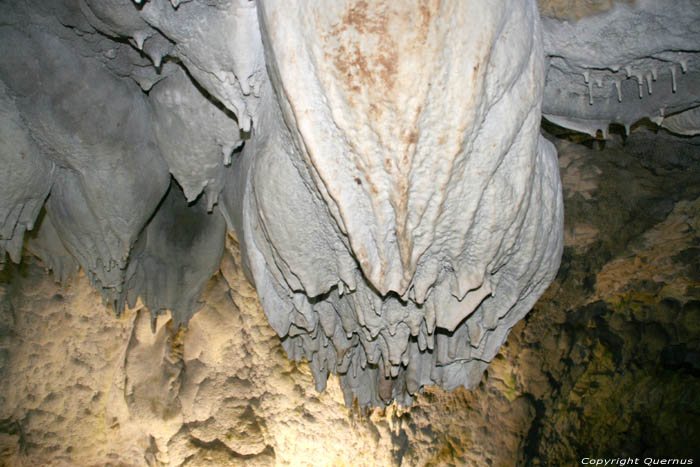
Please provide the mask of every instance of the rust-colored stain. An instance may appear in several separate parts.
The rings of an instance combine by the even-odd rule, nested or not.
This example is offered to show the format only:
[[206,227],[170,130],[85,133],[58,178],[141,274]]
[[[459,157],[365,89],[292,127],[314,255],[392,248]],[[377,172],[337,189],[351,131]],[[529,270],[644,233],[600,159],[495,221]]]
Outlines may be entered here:
[[386,28],[387,18],[384,16],[378,16],[378,17],[368,14],[368,3],[363,0],[357,1],[354,7],[349,9],[347,13],[342,17],[341,24],[346,26],[355,28],[358,32],[363,33],[382,34],[386,33]]
[[392,89],[394,85],[394,80],[397,73],[397,53],[395,49],[392,49],[384,54],[380,54],[377,58],[377,61],[380,66],[379,71],[382,81],[388,89]]
[[407,139],[407,142],[410,146],[412,144],[416,144],[418,140],[418,135],[416,131],[415,130],[410,132]]
[[[416,69],[419,78],[410,77],[414,67],[429,66],[430,56],[436,49],[429,44],[429,36],[436,20],[436,15],[440,8],[440,0],[417,1],[415,7],[407,8],[399,2],[356,0],[347,0],[346,7],[334,24],[324,30],[321,35],[326,63],[332,66],[331,70],[337,83],[345,92],[346,102],[364,117],[376,133],[384,154],[355,153],[355,164],[358,172],[365,174],[362,179],[354,178],[355,185],[362,187],[370,197],[388,199],[394,211],[394,226],[399,254],[404,271],[410,270],[412,244],[411,233],[408,223],[411,167],[419,140],[418,121],[423,109],[413,96],[420,100],[425,89],[415,90],[414,86],[428,86],[428,81],[424,76],[426,69]],[[388,177],[390,191],[385,193],[387,186],[376,177]],[[384,176],[375,168],[383,165]],[[475,75],[479,70],[478,64],[474,69]]]
[[538,5],[542,15],[566,20],[577,21],[585,17],[603,13],[614,7],[615,3],[632,4],[637,0],[589,0],[585,1],[575,0],[538,0]]
[[427,4],[423,2],[419,4],[419,9],[422,19],[420,27],[421,33],[427,36],[427,33],[432,15],[431,11]]
[[[367,61],[364,55],[355,47],[348,51],[343,44],[337,49],[337,53],[333,60],[334,65],[340,73],[340,76],[349,89],[355,93],[360,93],[363,85],[369,85],[373,84],[373,80],[369,71]],[[355,79],[359,76],[365,79]],[[362,81],[370,81],[368,83]]]
[[[373,88],[378,87],[388,90],[393,89],[397,72],[398,56],[397,45],[388,31],[388,26],[391,16],[386,6],[369,5],[365,0],[356,1],[340,18],[339,22],[332,26],[324,41],[329,45],[336,43],[340,44],[325,56],[331,60],[347,90],[358,94],[366,90],[371,92]],[[359,41],[352,39],[355,34],[367,37],[373,36],[378,47],[369,52],[361,48]]]
[[391,173],[393,168],[391,159],[389,158],[385,158],[385,165],[387,172]]

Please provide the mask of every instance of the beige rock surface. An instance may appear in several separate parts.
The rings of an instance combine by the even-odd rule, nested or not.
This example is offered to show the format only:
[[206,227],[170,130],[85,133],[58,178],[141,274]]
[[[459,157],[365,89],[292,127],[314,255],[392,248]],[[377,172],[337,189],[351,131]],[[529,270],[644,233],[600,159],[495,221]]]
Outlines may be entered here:
[[[206,306],[193,318],[187,329],[174,334],[169,316],[159,316],[152,333],[149,313],[139,306],[117,320],[102,304],[82,273],[66,290],[51,282],[35,263],[13,270],[13,282],[3,284],[3,314],[13,319],[3,328],[2,424],[1,451],[6,465],[365,465],[394,465],[402,459],[409,465],[492,458],[506,465],[518,460],[526,430],[534,415],[532,403],[518,392],[508,350],[492,364],[482,390],[474,393],[462,390],[451,393],[434,388],[418,399],[413,411],[393,405],[384,410],[346,409],[337,379],[332,378],[324,394],[316,393],[308,365],[287,361],[277,337],[265,321],[253,289],[240,272],[236,241],[230,238],[221,274],[212,279],[205,295]],[[506,425],[489,426],[488,418],[508,417]],[[495,436],[501,441],[495,445],[488,440]]]
[[[102,304],[82,273],[66,290],[53,283],[35,263],[13,270],[12,282],[3,284],[3,314],[13,319],[3,328],[2,406],[0,416],[5,431],[0,440],[5,465],[351,465],[355,466],[394,465],[403,459],[407,466],[493,458],[506,465],[518,460],[526,430],[535,413],[531,403],[515,389],[515,377],[507,362],[512,355],[499,356],[490,369],[482,391],[472,393],[461,389],[451,393],[434,388],[418,399],[413,411],[393,405],[384,410],[346,409],[337,379],[333,377],[324,393],[316,393],[308,365],[287,360],[275,332],[267,325],[252,287],[241,274],[236,241],[230,238],[220,274],[213,278],[204,296],[205,306],[190,322],[187,329],[174,334],[169,315],[159,316],[152,333],[149,312],[138,306],[117,320]],[[509,417],[505,426],[488,426],[489,417]],[[495,436],[501,441],[495,445],[488,440]]]
[[585,17],[605,12],[610,9],[617,3],[634,3],[635,0],[538,0],[539,9],[542,14],[548,16],[575,21]]

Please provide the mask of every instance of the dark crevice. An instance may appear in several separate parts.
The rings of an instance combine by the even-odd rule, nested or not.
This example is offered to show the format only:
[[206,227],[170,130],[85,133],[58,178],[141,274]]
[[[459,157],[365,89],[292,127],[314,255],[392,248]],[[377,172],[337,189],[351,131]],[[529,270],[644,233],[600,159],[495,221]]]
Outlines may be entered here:
[[525,445],[523,451],[522,465],[528,466],[533,464],[534,459],[539,456],[539,452],[540,436],[542,425],[545,419],[546,412],[546,408],[543,401],[535,398],[532,394],[524,394],[523,396],[527,398],[530,403],[535,407],[535,416],[531,423],[530,428],[525,439]]

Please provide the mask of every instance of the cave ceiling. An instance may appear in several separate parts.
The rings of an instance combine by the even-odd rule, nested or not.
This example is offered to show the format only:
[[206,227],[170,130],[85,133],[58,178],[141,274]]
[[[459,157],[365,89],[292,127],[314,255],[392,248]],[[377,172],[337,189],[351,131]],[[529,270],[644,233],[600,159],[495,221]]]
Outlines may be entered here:
[[53,271],[55,280],[66,283],[81,269],[117,315],[140,299],[155,317],[169,309],[176,326],[185,325],[199,307],[199,299],[209,278],[220,269],[227,229],[237,235],[247,276],[256,288],[266,316],[290,359],[308,361],[320,391],[330,372],[339,375],[347,404],[382,406],[396,400],[407,405],[425,385],[474,388],[514,325],[531,309],[558,271],[563,245],[563,201],[555,146],[540,134],[541,120],[604,140],[616,125],[626,133],[643,121],[684,137],[700,134],[700,3],[696,0],[604,2],[502,1],[425,2],[186,0],[2,0],[0,40],[0,261],[20,262],[25,247]]

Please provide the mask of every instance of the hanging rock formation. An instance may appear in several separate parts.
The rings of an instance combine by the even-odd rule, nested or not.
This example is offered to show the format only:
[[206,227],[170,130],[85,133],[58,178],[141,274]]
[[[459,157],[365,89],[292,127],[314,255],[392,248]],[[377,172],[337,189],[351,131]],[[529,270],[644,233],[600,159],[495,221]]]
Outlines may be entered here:
[[66,288],[51,282],[36,260],[25,257],[21,265],[8,264],[0,277],[0,462],[6,465],[76,466],[91,465],[211,466],[342,465],[352,459],[352,466],[493,465],[576,465],[584,456],[617,456],[622,450],[639,457],[686,458],[697,455],[700,397],[700,198],[700,138],[678,138],[637,128],[624,143],[616,134],[603,151],[557,139],[566,215],[565,250],[557,278],[527,316],[517,324],[486,371],[476,391],[457,390],[448,392],[431,385],[407,408],[394,404],[384,409],[345,408],[338,377],[330,376],[325,392],[316,393],[309,365],[288,360],[276,333],[269,327],[254,290],[243,275],[238,244],[229,232],[220,271],[208,283],[201,300],[206,303],[178,333],[167,313],[157,317],[153,333],[148,312],[140,303],[117,319],[104,307],[82,272]]
[[[645,117],[662,126],[666,118],[700,105],[700,30],[697,26],[700,16],[700,5],[697,0],[664,1],[650,0],[620,1],[599,15],[589,16],[573,22],[559,16],[565,11],[574,11],[573,7],[557,8],[556,1],[545,1],[543,24],[545,46],[550,64],[544,95],[543,111],[547,119],[556,124],[595,136],[599,130],[605,139],[611,124],[623,125],[628,133],[632,125]],[[680,134],[700,134],[700,123],[696,117],[691,127],[685,125]],[[673,123],[668,123],[669,128],[674,131]],[[607,2],[579,2],[583,3],[611,3]]]
[[243,239],[251,272],[266,313],[290,357],[309,361],[319,390],[324,388],[328,372],[340,374],[348,405],[356,398],[361,405],[382,405],[395,398],[405,403],[425,385],[474,387],[512,327],[528,311],[554,277],[561,253],[562,207],[555,151],[539,134],[540,103],[544,73],[537,11],[534,2],[502,2],[485,8],[482,2],[426,3],[419,8],[409,5],[328,2],[309,4],[264,2],[260,14],[271,87],[263,88],[260,116],[242,155],[240,174],[243,193],[239,236]]
[[[256,287],[266,315],[291,359],[307,359],[320,391],[329,373],[339,373],[346,403],[383,406],[395,399],[407,405],[425,385],[474,388],[506,337],[554,279],[562,249],[562,197],[554,147],[540,136],[541,109],[554,124],[595,133],[613,121],[628,125],[648,117],[681,134],[697,133],[698,10],[693,0],[683,0],[680,16],[662,2],[588,2],[599,15],[569,22],[557,1],[542,1],[543,22],[534,0],[435,2],[298,1],[110,0],[5,0],[0,35],[0,261],[20,261],[23,244],[64,282],[80,268],[117,313],[141,299],[155,316],[170,309],[176,325],[188,323],[206,282],[221,263],[226,226],[238,234],[246,273]],[[641,40],[652,17],[660,24],[649,41]],[[621,49],[615,41],[626,31],[628,39]]]

